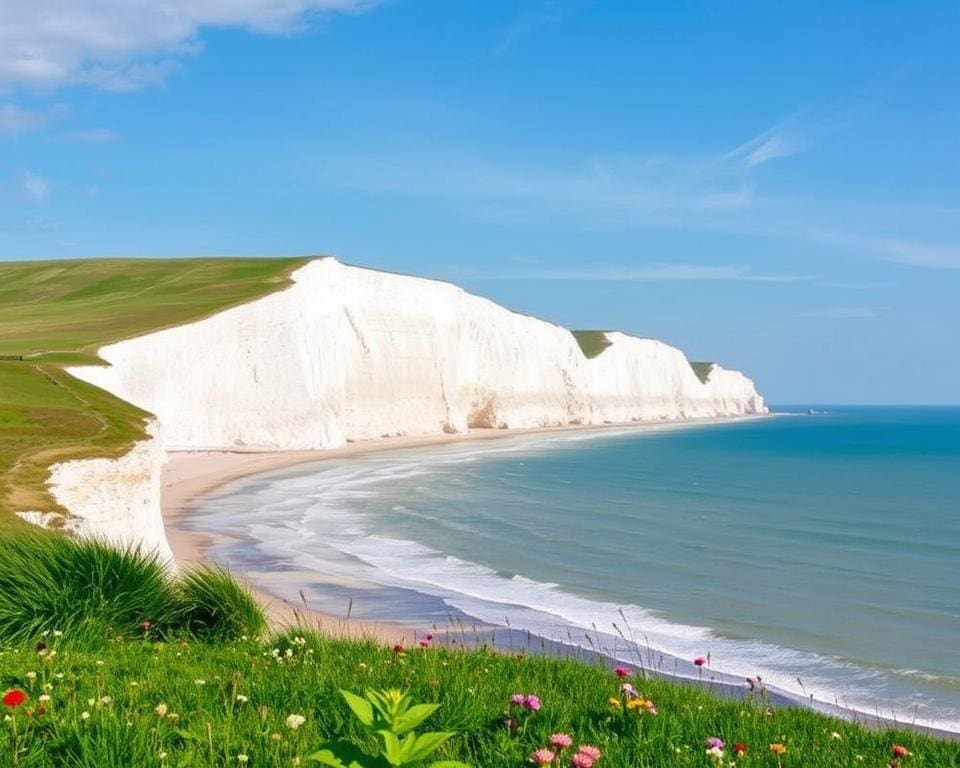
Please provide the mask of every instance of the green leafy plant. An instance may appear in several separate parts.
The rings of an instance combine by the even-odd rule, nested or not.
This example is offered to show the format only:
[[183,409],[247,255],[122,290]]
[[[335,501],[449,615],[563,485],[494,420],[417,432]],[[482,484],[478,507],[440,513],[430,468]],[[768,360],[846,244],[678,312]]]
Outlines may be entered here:
[[455,734],[451,732],[431,732],[418,735],[413,731],[438,709],[438,704],[414,704],[409,696],[397,690],[378,691],[368,690],[362,697],[348,691],[340,691],[349,708],[365,729],[379,739],[379,754],[371,755],[363,751],[351,742],[341,741],[325,744],[307,759],[336,768],[387,768],[391,766],[426,766],[430,768],[470,768],[463,763],[449,760],[426,763],[427,758]]

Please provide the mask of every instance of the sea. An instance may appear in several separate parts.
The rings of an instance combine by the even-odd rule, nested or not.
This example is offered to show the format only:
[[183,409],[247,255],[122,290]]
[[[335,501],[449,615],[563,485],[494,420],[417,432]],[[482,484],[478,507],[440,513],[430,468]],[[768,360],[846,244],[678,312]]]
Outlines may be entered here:
[[[511,629],[680,676],[723,675],[728,681],[760,677],[765,685],[805,700],[960,732],[960,407],[778,407],[770,417],[717,423],[669,424],[554,432],[386,451],[304,464],[235,481],[199,499],[187,525],[217,535],[213,556],[274,592],[324,612],[420,627],[484,625]],[[709,660],[702,668],[690,664],[698,656]]]

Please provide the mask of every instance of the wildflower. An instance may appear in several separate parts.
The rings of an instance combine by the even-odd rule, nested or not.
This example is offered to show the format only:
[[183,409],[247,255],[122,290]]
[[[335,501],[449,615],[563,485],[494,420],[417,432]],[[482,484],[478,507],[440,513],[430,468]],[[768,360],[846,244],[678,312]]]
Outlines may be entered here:
[[595,746],[591,745],[581,745],[578,749],[578,754],[584,755],[595,761],[600,759],[601,755],[601,750]]
[[898,744],[894,744],[891,749],[891,753],[894,757],[899,758],[909,756],[910,752],[904,747]]
[[90,719],[90,713],[87,711],[83,711],[80,715],[81,720],[85,721]]
[[419,642],[419,646],[422,648],[427,648],[431,647],[431,642],[425,638],[422,638]]
[[194,682],[196,686],[201,687],[205,685],[206,683],[207,682],[203,679],[195,679],[195,681]]
[[98,703],[102,706],[109,706],[112,702],[112,698],[109,696],[102,696]]
[[538,696],[529,693],[524,700],[524,707],[531,711],[538,711],[542,705],[541,701]]
[[546,748],[539,748],[531,755],[530,762],[539,766],[552,764],[556,757],[555,753]]
[[837,740],[842,740],[842,737],[843,738],[841,734],[837,732],[831,732],[831,734],[830,735],[832,739]]
[[711,758],[715,763],[720,764],[724,758],[725,754],[723,749],[719,747],[712,747],[706,750],[707,756]]
[[694,658],[693,662],[695,666],[699,667],[703,667],[707,663],[707,659],[701,656],[697,656],[699,657]]
[[288,729],[292,730],[296,730],[306,722],[306,718],[304,716],[297,714],[291,714],[286,719],[285,724]]
[[630,676],[631,671],[628,667],[622,666],[617,666],[613,671],[616,676],[622,679]]
[[615,697],[608,698],[608,705],[613,709],[618,709],[621,707],[621,703],[620,699]]
[[639,698],[639,695],[635,688],[629,683],[624,683],[621,687],[621,693],[630,698]]
[[404,649],[403,645],[398,643],[393,646],[393,653],[398,655],[403,653]]
[[738,742],[733,745],[732,750],[736,756],[741,756],[747,754],[747,748],[745,744],[741,742]]
[[504,720],[504,725],[509,732],[514,732],[518,728],[518,724],[517,720],[512,717],[506,717]]
[[2,699],[2,703],[7,707],[13,709],[23,704],[27,697],[25,692],[19,689],[13,689],[7,692],[6,692]]
[[358,671],[363,672],[364,672],[368,669],[368,665],[364,662],[360,662],[358,665]]
[[569,734],[563,733],[554,733],[549,737],[548,742],[550,746],[560,749],[565,749],[572,746],[573,740]]
[[168,712],[168,706],[164,703],[160,703],[155,707],[154,711],[157,716],[162,718],[166,716]]
[[722,750],[725,746],[725,742],[717,737],[712,736],[706,739],[706,746],[712,749],[716,748]]
[[522,694],[516,693],[518,694],[513,694],[510,698],[510,704],[514,706],[524,706],[525,696]]
[[593,768],[595,763],[595,759],[584,753],[578,752],[571,757],[570,764],[573,768]]
[[248,702],[249,700],[247,696],[240,694],[236,695],[236,700],[239,704],[243,704]]
[[785,754],[787,750],[786,745],[780,742],[775,743],[771,743],[769,746],[770,751],[774,754],[779,756]]
[[247,755],[245,754],[238,754],[236,758],[238,763],[241,764],[245,764],[247,763],[249,759]]
[[50,695],[46,694],[43,694],[39,696],[38,700],[42,703],[46,703],[50,701],[51,699]]
[[165,761],[168,756],[167,752],[162,751],[160,752],[159,752],[157,756],[160,761]]

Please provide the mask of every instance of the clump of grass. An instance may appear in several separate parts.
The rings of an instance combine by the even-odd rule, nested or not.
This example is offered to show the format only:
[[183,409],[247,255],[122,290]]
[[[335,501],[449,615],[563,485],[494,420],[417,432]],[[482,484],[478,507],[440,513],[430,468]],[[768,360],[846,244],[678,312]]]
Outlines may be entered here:
[[266,625],[265,615],[249,592],[220,569],[202,568],[175,577],[155,555],[134,548],[120,549],[100,540],[78,540],[59,534],[36,530],[0,535],[0,643],[27,644],[55,632],[63,634],[73,647],[98,647],[114,637],[185,635],[219,641],[261,633]]
[[238,582],[227,572],[220,568],[204,566],[182,575],[177,584],[177,594],[180,626],[192,635],[205,640],[223,641],[243,636],[259,636],[266,628],[266,620],[262,610],[249,590]]
[[156,556],[135,549],[121,550],[98,540],[75,540],[58,534],[28,531],[0,537],[0,639],[6,642],[27,642],[49,632],[64,632],[79,642],[94,643],[115,634],[128,636],[140,632],[145,622],[157,627],[171,627],[175,617],[175,593],[163,566]]

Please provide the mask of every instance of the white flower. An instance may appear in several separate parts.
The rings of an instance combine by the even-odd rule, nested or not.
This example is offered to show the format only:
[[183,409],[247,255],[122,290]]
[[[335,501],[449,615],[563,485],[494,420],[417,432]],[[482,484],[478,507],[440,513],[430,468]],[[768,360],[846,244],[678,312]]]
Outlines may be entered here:
[[242,764],[246,764],[247,763],[249,758],[246,754],[238,754],[236,759],[238,763]]
[[249,700],[247,696],[240,694],[239,693],[236,697],[236,701],[241,704],[247,703]]
[[58,638],[63,636],[63,632],[60,630],[54,630],[53,635]]
[[194,682],[196,686],[204,686],[207,682],[203,679],[196,679]]
[[156,706],[154,712],[159,717],[165,717],[168,712],[168,707],[165,703],[161,703]]
[[32,681],[36,680],[37,676],[37,673],[33,671],[28,671],[25,676],[28,680]]
[[92,707],[96,705],[96,699],[91,698],[87,700],[87,702],[88,706]]
[[109,706],[112,702],[112,698],[109,696],[104,696],[99,700],[100,706]]
[[162,751],[157,754],[158,759],[162,761],[166,759],[168,755],[166,752]]
[[89,719],[91,714],[87,711],[83,711],[80,716],[81,720],[85,721]]
[[296,730],[306,722],[306,718],[304,716],[297,714],[291,714],[286,719],[285,724],[288,729],[292,730]]
[[840,733],[836,732],[831,732],[831,738],[837,740],[842,740],[842,736]]
[[46,703],[50,701],[51,697],[47,694],[41,694],[38,699],[40,703]]

